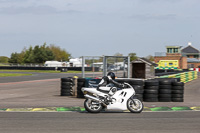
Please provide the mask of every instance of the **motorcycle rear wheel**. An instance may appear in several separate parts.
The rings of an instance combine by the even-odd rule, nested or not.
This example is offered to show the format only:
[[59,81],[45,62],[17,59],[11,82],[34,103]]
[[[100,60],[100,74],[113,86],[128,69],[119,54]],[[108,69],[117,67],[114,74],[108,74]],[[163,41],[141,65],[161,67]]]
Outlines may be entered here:
[[99,113],[102,109],[102,104],[98,102],[91,99],[86,99],[84,103],[84,106],[86,110],[87,111],[91,113]]
[[127,102],[127,107],[130,112],[135,113],[141,113],[143,110],[144,106],[142,102],[138,99],[132,99],[130,98]]

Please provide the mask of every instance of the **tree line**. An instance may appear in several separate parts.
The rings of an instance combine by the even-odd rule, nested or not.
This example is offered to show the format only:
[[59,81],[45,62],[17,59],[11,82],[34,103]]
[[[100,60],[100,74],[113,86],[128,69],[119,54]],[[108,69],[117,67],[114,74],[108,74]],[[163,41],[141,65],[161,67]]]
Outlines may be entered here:
[[11,57],[6,60],[5,57],[3,58],[2,56],[2,62],[0,57],[0,62],[3,63],[6,63],[6,61],[9,63],[16,63],[20,64],[29,63],[44,63],[46,61],[51,61],[55,60],[60,61],[69,61],[69,59],[71,56],[65,49],[61,49],[60,47],[53,45],[47,46],[45,42],[42,46],[37,45],[34,47],[31,46],[27,49],[28,48],[24,48],[20,53],[15,52],[11,54]]

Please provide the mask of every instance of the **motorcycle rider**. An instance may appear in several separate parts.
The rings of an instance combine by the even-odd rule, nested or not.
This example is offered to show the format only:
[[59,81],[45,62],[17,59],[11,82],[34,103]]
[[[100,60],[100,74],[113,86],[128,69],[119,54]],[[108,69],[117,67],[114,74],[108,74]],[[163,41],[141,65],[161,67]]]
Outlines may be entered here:
[[[112,95],[117,91],[117,88],[125,88],[125,85],[123,84],[121,84],[115,81],[115,74],[112,72],[110,72],[106,75],[108,76],[104,76],[101,81],[97,87],[97,90],[100,91],[109,91],[109,94]],[[106,85],[110,84],[110,83],[114,85],[116,87],[106,87]]]

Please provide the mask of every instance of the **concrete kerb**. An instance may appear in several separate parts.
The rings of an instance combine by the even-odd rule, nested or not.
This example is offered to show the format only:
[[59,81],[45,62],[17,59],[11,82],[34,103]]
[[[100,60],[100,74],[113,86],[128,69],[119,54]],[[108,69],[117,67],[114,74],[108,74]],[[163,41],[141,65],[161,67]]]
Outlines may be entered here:
[[[8,108],[0,109],[0,112],[85,112],[85,108],[79,107],[47,107],[45,108]],[[163,112],[161,111],[165,112],[168,111],[166,112],[179,111],[200,111],[200,106],[193,107],[189,107],[183,106],[185,107],[154,107],[152,108],[148,107],[144,107],[143,112]],[[123,111],[126,112],[130,112],[128,111]]]

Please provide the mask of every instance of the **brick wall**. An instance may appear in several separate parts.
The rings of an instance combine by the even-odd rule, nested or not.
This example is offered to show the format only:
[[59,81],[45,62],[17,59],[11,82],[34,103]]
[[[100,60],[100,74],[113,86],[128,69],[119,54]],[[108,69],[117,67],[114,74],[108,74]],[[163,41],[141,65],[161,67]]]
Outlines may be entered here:
[[180,68],[183,69],[188,69],[188,65],[187,67],[188,64],[187,61],[187,57],[181,57],[181,61]]
[[182,56],[181,53],[166,53],[166,56]]

